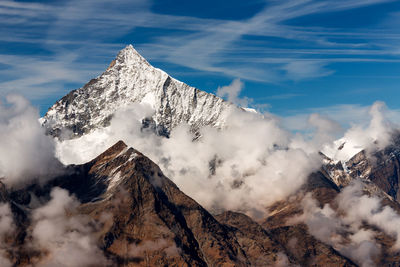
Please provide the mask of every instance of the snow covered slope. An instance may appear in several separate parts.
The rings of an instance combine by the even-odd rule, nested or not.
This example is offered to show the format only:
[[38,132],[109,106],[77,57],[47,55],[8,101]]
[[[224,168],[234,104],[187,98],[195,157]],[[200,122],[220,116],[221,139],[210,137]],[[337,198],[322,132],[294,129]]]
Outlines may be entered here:
[[65,132],[69,133],[67,139],[80,136],[97,128],[101,128],[108,125],[115,111],[132,103],[148,103],[154,110],[154,114],[148,123],[153,124],[160,135],[168,135],[173,128],[183,122],[188,123],[194,133],[204,125],[220,127],[224,124],[223,113],[233,105],[216,96],[189,86],[171,77],[163,71],[152,66],[134,49],[132,44],[121,50],[105,72],[79,89],[72,91],[54,104],[48,111],[41,121],[51,135],[59,138],[63,132],[63,138],[65,138]]

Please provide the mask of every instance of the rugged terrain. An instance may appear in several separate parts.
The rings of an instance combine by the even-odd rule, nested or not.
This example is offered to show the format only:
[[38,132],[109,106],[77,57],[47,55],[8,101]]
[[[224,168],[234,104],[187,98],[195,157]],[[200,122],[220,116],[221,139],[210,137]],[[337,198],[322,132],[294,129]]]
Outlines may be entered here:
[[[79,217],[90,226],[90,238],[104,258],[101,262],[90,262],[89,266],[109,265],[114,266],[398,266],[400,262],[399,250],[395,248],[398,236],[396,230],[384,231],[383,226],[362,217],[360,224],[352,224],[342,218],[358,211],[342,208],[340,202],[347,190],[357,185],[357,181],[362,181],[363,188],[356,196],[381,205],[372,212],[378,214],[386,212],[394,222],[399,213],[400,135],[394,132],[391,144],[384,149],[372,151],[362,150],[345,161],[339,161],[320,153],[322,165],[320,169],[310,174],[301,188],[286,199],[280,200],[265,208],[266,216],[256,219],[239,212],[227,210],[220,214],[212,214],[180,190],[160,169],[152,160],[133,148],[129,148],[121,141],[85,165],[66,165],[63,175],[55,177],[45,184],[31,184],[17,190],[1,185],[0,199],[11,207],[12,215],[17,227],[15,236],[5,236],[6,255],[16,266],[42,263],[55,258],[54,251],[33,246],[36,212],[34,207],[52,202],[54,188],[63,188],[78,200],[72,210],[66,210],[67,218]],[[136,104],[147,105],[151,111],[142,122],[143,127],[151,128],[159,135],[168,138],[172,130],[182,123],[189,124],[195,136],[203,126],[210,126],[219,129],[224,127],[226,112],[237,107],[214,95],[196,89],[174,79],[164,72],[152,66],[131,46],[127,46],[118,55],[105,72],[79,89],[72,91],[54,104],[40,121],[48,133],[59,140],[76,138],[108,126],[116,111]],[[344,142],[337,147],[338,151],[349,145]],[[312,198],[313,209],[306,209]],[[365,235],[361,243],[356,240]],[[210,162],[211,173],[215,166]]]
[[356,154],[347,161],[346,162],[338,161],[334,161],[326,157],[325,158],[325,162],[324,169],[335,183],[338,187],[344,187],[350,183],[354,179],[359,178],[377,187],[391,198],[397,202],[399,202],[399,198],[400,158],[400,136],[397,132],[393,134],[391,144],[384,149],[376,151],[369,155],[365,150],[363,150]]
[[154,110],[154,114],[150,114],[146,124],[154,128],[159,134],[168,136],[171,130],[182,122],[188,123],[194,132],[198,131],[202,126],[209,125],[221,128],[224,122],[224,111],[234,106],[216,96],[189,86],[171,77],[163,71],[152,66],[130,45],[121,51],[105,72],[79,89],[72,91],[54,104],[42,119],[43,124],[53,136],[68,138],[80,136],[94,129],[107,126],[116,110],[128,106],[133,103],[146,103]]
[[[81,204],[73,211],[72,216],[88,216],[93,223],[99,225],[95,233],[97,245],[110,261],[104,265],[133,266],[285,266],[292,264],[308,265],[323,266],[354,266],[353,262],[330,247],[320,242],[308,234],[304,226],[284,226],[284,221],[270,223],[280,215],[269,218],[267,222],[260,224],[244,214],[229,211],[214,216],[189,197],[182,193],[176,185],[163,175],[159,167],[141,153],[126,146],[123,142],[119,142],[95,159],[83,165],[73,165],[66,167],[65,174],[54,179],[42,186],[35,184],[19,190],[2,190],[2,200],[11,204],[15,221],[19,222],[17,239],[12,242],[9,250],[15,265],[25,266],[31,263],[40,264],[43,258],[52,257],[44,251],[37,250],[27,245],[30,239],[32,215],[29,208],[33,199],[40,199],[44,202],[49,201],[51,189],[57,187],[65,189],[77,197]],[[288,239],[297,238],[300,245],[293,247],[288,244]],[[324,183],[323,179],[316,183]]]
[[[79,205],[72,210],[71,216],[84,216],[96,227],[93,233],[98,247],[108,260],[103,266],[296,266],[357,266],[357,262],[342,253],[334,247],[319,240],[308,232],[307,225],[303,223],[294,223],[290,220],[304,212],[300,204],[306,193],[311,193],[321,206],[328,203],[335,207],[335,199],[341,190],[324,171],[312,174],[301,190],[287,200],[278,202],[271,206],[269,216],[261,221],[256,221],[242,213],[227,211],[217,215],[211,214],[188,196],[181,192],[177,186],[163,174],[159,167],[144,155],[120,141],[90,162],[82,165],[71,165],[66,167],[63,175],[55,177],[45,184],[41,185],[35,183],[19,189],[9,189],[2,185],[1,196],[2,203],[9,203],[17,229],[15,237],[8,237],[8,255],[16,266],[27,266],[31,264],[40,264],[50,257],[47,251],[38,249],[29,245],[32,233],[32,206],[34,201],[40,200],[43,205],[50,200],[51,192],[53,188],[64,188],[79,200]],[[383,252],[375,260],[376,264],[382,266],[394,266],[400,262],[400,254],[390,249],[394,241],[392,237],[375,230]],[[387,204],[399,211],[400,207],[391,197],[386,197]],[[370,166],[372,171],[379,170],[383,165]]]

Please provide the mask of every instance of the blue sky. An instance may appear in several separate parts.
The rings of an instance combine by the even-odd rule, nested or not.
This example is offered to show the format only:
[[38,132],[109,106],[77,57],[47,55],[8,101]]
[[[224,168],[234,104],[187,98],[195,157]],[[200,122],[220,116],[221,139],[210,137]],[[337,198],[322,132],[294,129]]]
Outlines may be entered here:
[[377,100],[384,101],[394,115],[400,110],[400,1],[370,0],[306,0],[236,1],[209,0],[199,1],[169,0],[156,1],[140,0],[126,0],[20,1],[0,0],[0,97],[13,92],[22,94],[39,107],[42,114],[55,101],[71,90],[79,87],[102,72],[119,51],[128,44],[133,44],[136,49],[155,66],[161,68],[174,77],[200,89],[215,93],[218,87],[227,85],[238,78],[245,84],[240,96],[252,99],[251,106],[286,117],[303,117],[312,112],[320,112],[340,121],[348,118],[355,121],[362,118],[364,113],[360,112]]

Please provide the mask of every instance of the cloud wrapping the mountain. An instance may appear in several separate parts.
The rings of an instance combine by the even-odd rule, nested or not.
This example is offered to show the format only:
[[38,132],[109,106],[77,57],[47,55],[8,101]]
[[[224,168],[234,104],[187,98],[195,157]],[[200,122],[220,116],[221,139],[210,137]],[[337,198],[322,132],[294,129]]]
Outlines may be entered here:
[[[135,104],[117,111],[109,127],[95,131],[77,139],[57,143],[57,154],[64,163],[82,163],[90,160],[119,140],[125,141],[128,145],[142,152],[160,166],[166,176],[173,180],[181,190],[209,209],[215,212],[222,210],[239,210],[256,217],[265,215],[265,207],[278,200],[284,199],[302,186],[311,172],[318,170],[321,165],[321,159],[318,153],[325,144],[334,144],[326,146],[339,155],[345,152],[346,157],[352,156],[365,146],[371,151],[381,148],[388,144],[391,128],[384,118],[383,104],[378,102],[370,108],[371,121],[368,127],[355,126],[347,131],[344,138],[347,142],[343,151],[336,149],[340,146],[333,142],[342,129],[340,125],[324,116],[314,114],[310,116],[308,123],[313,132],[305,135],[298,134],[294,135],[280,127],[278,119],[270,114],[257,114],[234,108],[225,113],[225,125],[222,131],[211,127],[204,127],[200,130],[201,138],[194,142],[188,125],[183,124],[173,129],[169,138],[159,137],[142,127],[142,119],[153,115],[150,106],[145,104]],[[355,146],[348,150],[349,145]],[[373,146],[367,146],[371,141]],[[334,160],[338,157],[333,155]]]
[[58,144],[58,153],[62,161],[69,163],[85,162],[96,156],[117,141],[122,140],[143,153],[156,162],[167,176],[173,180],[180,188],[184,192],[206,207],[215,210],[225,209],[242,210],[253,215],[262,215],[265,211],[265,206],[294,192],[304,183],[309,173],[317,169],[320,165],[320,159],[313,148],[298,148],[291,134],[280,128],[277,120],[272,116],[249,113],[238,109],[232,109],[226,116],[226,127],[222,131],[209,127],[201,129],[201,138],[194,143],[188,125],[181,125],[174,129],[168,139],[159,137],[142,128],[141,121],[144,115],[148,115],[148,108],[136,104],[131,108],[120,110],[113,118],[110,126],[77,139],[65,141]]
[[363,184],[359,181],[355,181],[350,185],[343,189],[338,198],[339,207],[344,210],[350,210],[345,218],[345,223],[358,224],[357,226],[361,226],[362,222],[366,222],[377,227],[395,239],[394,249],[400,250],[400,230],[398,227],[400,223],[400,215],[392,208],[388,206],[384,206],[379,198],[375,196],[370,196],[363,194]]
[[[49,201],[42,203],[38,203],[38,207],[32,210],[30,221],[30,225],[27,229],[27,236],[24,241],[22,253],[28,253],[32,266],[45,267],[59,266],[64,267],[87,266],[109,266],[109,262],[102,251],[97,244],[98,232],[98,226],[100,222],[94,221],[88,216],[81,214],[75,212],[80,204],[78,200],[63,189],[56,187],[51,190]],[[11,255],[19,255],[21,249],[13,242],[16,234],[16,222],[12,212],[8,203],[0,203],[0,266],[5,267],[9,267],[13,266],[10,260]]]
[[374,262],[374,258],[380,254],[380,246],[376,243],[375,238],[376,232],[364,227],[364,223],[377,227],[386,234],[394,238],[395,242],[392,249],[400,250],[400,230],[397,228],[400,223],[400,216],[395,210],[388,206],[384,206],[380,198],[376,196],[369,196],[365,194],[364,189],[365,186],[361,180],[355,180],[342,190],[336,198],[337,210],[335,210],[327,203],[321,208],[311,194],[307,194],[302,202],[304,214],[292,220],[291,223],[302,222],[306,223],[311,234],[320,240],[332,246],[344,255],[352,259],[363,266],[375,266]]
[[32,242],[32,246],[48,253],[42,256],[36,266],[107,266],[108,262],[103,253],[97,245],[94,224],[88,216],[73,214],[80,203],[65,190],[60,188],[54,188],[51,193],[51,200],[42,206],[33,211],[33,216]]
[[[333,143],[328,144],[323,147],[322,152],[329,157],[335,160],[347,161],[355,154],[364,149],[369,153],[386,147],[390,142],[394,127],[386,118],[386,107],[384,103],[377,101],[369,108],[370,122],[366,127],[362,125],[354,125],[349,129],[346,132],[342,138]],[[343,145],[343,146],[339,151],[338,148]]]
[[14,186],[23,183],[27,183],[35,179],[42,181],[48,177],[48,175],[57,173],[59,165],[54,155],[55,151],[54,141],[49,137],[44,134],[44,130],[40,125],[38,121],[39,115],[38,111],[30,105],[28,101],[21,96],[11,95],[6,98],[7,104],[0,103],[0,177],[4,177],[4,181],[7,185]]
[[[291,220],[290,223],[295,223],[304,222],[307,226],[310,233],[319,240],[331,246],[344,255],[362,265],[363,267],[374,266],[374,257],[378,255],[380,251],[378,246],[373,239],[373,233],[368,230],[361,229],[360,225],[352,225],[349,221],[348,225],[341,216],[328,204],[326,204],[321,208],[316,200],[312,198],[311,194],[309,192],[302,201],[303,211],[302,215]],[[343,237],[347,235],[347,240]]]
[[291,145],[292,148],[303,149],[301,150],[308,151],[317,152],[321,150],[321,148],[327,144],[332,144],[336,140],[338,135],[343,131],[342,127],[336,122],[325,116],[318,114],[314,113],[308,116],[308,120],[304,123],[304,127],[307,127],[308,131],[302,134],[298,133],[292,138]]
[[[222,131],[208,126],[201,129],[201,138],[193,143],[193,136],[188,125],[180,125],[171,132],[170,138],[163,138],[152,133],[151,128],[143,128],[142,119],[151,116],[153,112],[150,106],[145,104],[135,104],[117,111],[109,127],[86,135],[80,138],[57,143],[57,153],[65,163],[82,163],[92,159],[120,139],[147,155],[159,165],[165,174],[177,184],[181,190],[212,211],[227,210],[237,210],[245,212],[255,217],[265,216],[265,207],[294,193],[303,185],[310,173],[320,168],[321,160],[317,152],[322,144],[331,142],[334,137],[331,133],[341,129],[336,123],[322,116],[314,115],[309,118],[309,124],[316,129],[312,136],[293,135],[281,128],[277,119],[269,114],[256,114],[232,108],[225,116],[226,124]],[[340,193],[337,202],[343,216],[328,205],[321,208],[309,197],[302,202],[305,210],[304,216],[299,219],[305,222],[314,236],[365,266],[373,266],[373,258],[379,254],[379,246],[374,242],[374,232],[362,228],[362,222],[368,222],[396,239],[395,248],[399,248],[399,232],[396,227],[400,222],[400,217],[390,207],[382,207],[380,199],[362,195],[360,184],[353,183]],[[45,266],[69,266],[94,264],[98,265],[106,262],[103,255],[96,245],[93,234],[95,231],[89,219],[84,216],[71,216],[79,203],[64,190],[56,188],[51,194],[52,199],[45,205],[33,211],[32,243],[50,253],[39,262]],[[22,145],[26,146],[26,159],[32,159],[18,168],[16,174],[6,177],[22,177],[14,182],[22,182],[29,174],[44,175],[49,171],[38,168],[54,161],[53,153],[54,145],[44,134],[37,121],[37,113],[23,98],[9,97],[11,107],[2,106],[0,125],[8,135],[10,148],[18,156]],[[357,140],[361,134],[367,134],[367,139],[359,141],[364,145],[373,140],[373,145],[368,147],[369,151],[382,148],[389,143],[391,128],[384,118],[382,103],[376,103],[371,108],[371,121],[368,127],[353,126],[345,135],[346,140]],[[34,158],[37,150],[43,153],[42,148],[45,152],[45,157]],[[0,163],[4,164],[6,155],[1,155]],[[343,233],[347,233],[348,240],[343,239]],[[133,253],[143,248],[134,247]],[[33,130],[30,134],[26,134],[28,128]],[[2,226],[2,217],[0,217],[0,231]],[[20,142],[15,142],[11,137],[16,138]],[[72,259],[64,255],[74,255]],[[356,211],[349,214],[346,210]]]

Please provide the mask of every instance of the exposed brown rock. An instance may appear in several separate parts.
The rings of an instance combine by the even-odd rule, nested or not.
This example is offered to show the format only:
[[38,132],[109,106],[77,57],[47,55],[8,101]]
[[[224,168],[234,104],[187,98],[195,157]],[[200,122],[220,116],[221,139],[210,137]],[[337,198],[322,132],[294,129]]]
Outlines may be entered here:
[[[229,211],[228,211],[216,216],[217,219],[222,223],[228,226],[234,234],[249,260],[250,266],[274,266],[278,260],[278,255],[281,254],[287,255],[286,248],[272,238],[270,234],[257,223],[245,214]],[[294,259],[288,259],[289,263],[295,263]]]
[[[66,189],[77,197],[81,203],[76,213],[90,216],[99,227],[95,234],[100,247],[114,266],[275,266],[284,256],[286,264],[296,266],[357,266],[354,262],[330,246],[312,236],[307,230],[307,226],[301,223],[293,224],[292,219],[303,212],[301,202],[306,193],[311,193],[321,206],[328,204],[336,210],[336,197],[341,190],[325,170],[311,174],[306,184],[295,194],[284,201],[280,201],[269,207],[269,216],[259,224],[244,214],[229,211],[214,216],[185,194],[170,180],[165,177],[157,165],[141,153],[132,148],[128,148],[123,142],[119,142],[87,164],[68,166],[64,175],[55,178],[43,186],[34,184],[27,187],[9,192],[5,186],[0,183],[0,200],[10,203],[15,219],[18,223],[16,238],[9,239],[10,244],[14,249],[10,250],[9,257],[18,266],[26,266],[42,257],[42,252],[26,248],[26,234],[29,229],[29,205],[33,196],[44,200],[49,199],[49,192],[56,186]],[[377,229],[367,225],[365,226],[377,233],[376,240],[381,247],[381,253],[376,260],[378,266],[396,266],[400,258],[400,254],[390,249],[394,243],[394,238],[384,234]],[[388,197],[383,202],[400,212],[400,205]],[[352,166],[361,166],[355,160]]]
[[[159,167],[141,153],[126,146],[123,142],[119,142],[87,164],[68,167],[67,174],[56,178],[42,187],[34,186],[14,194],[16,199],[21,198],[20,202],[26,204],[30,202],[24,198],[28,191],[42,198],[46,198],[53,187],[58,186],[66,189],[77,196],[82,203],[78,213],[89,215],[102,225],[98,232],[99,246],[102,247],[108,258],[118,266],[250,266],[256,262],[267,262],[272,264],[276,259],[275,249],[268,252],[266,256],[268,261],[262,261],[263,255],[256,254],[248,245],[252,237],[243,242],[243,236],[238,235],[237,229],[219,222],[208,212],[192,199],[181,192],[175,184],[163,175]],[[258,226],[259,232],[263,230]]]
[[271,231],[272,236],[280,243],[284,245],[291,256],[295,258],[296,262],[302,266],[357,266],[356,264],[339,253],[331,247],[321,242],[309,234],[305,225],[299,224],[298,225],[281,227],[273,229]]

